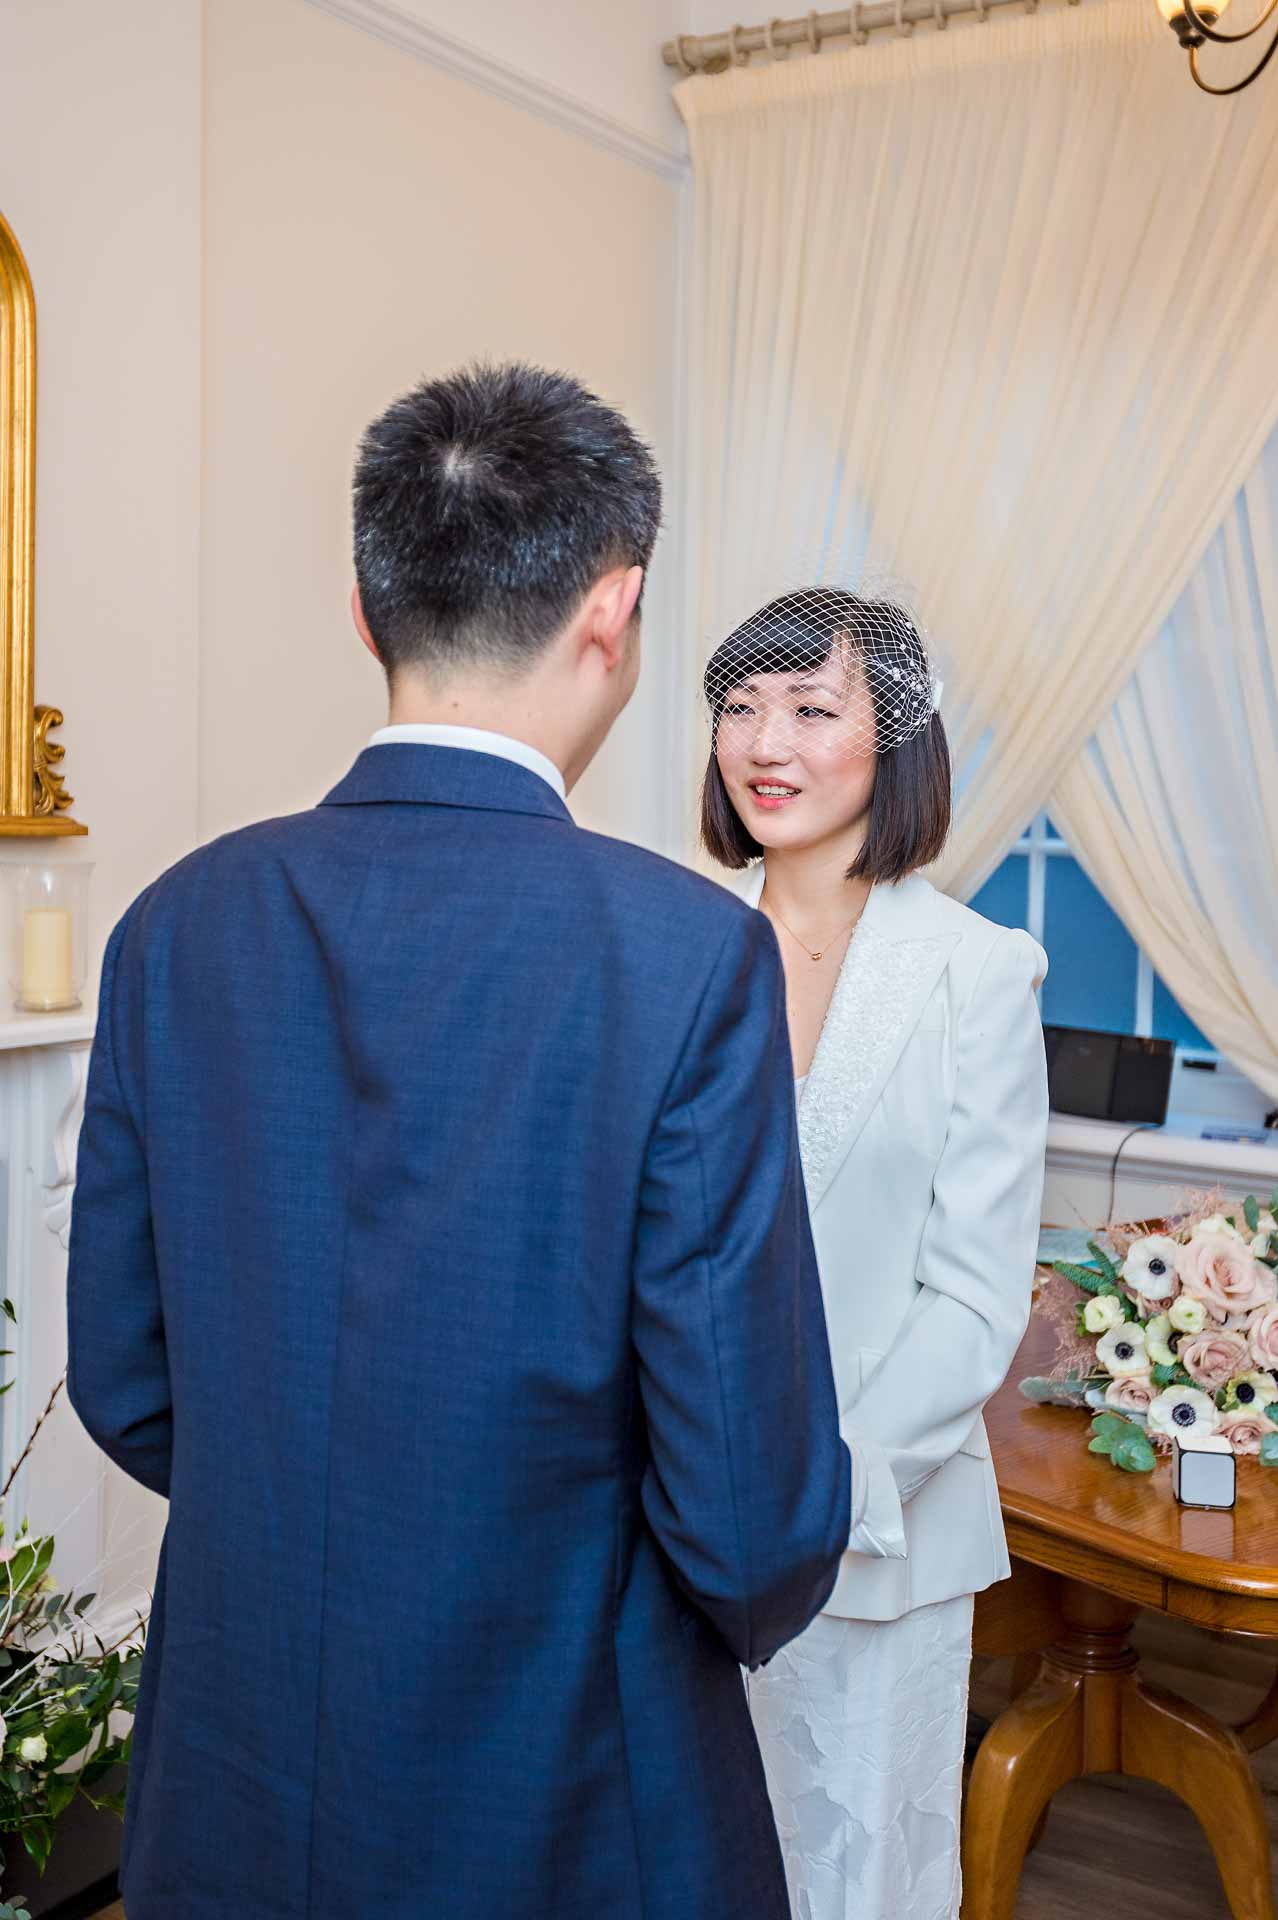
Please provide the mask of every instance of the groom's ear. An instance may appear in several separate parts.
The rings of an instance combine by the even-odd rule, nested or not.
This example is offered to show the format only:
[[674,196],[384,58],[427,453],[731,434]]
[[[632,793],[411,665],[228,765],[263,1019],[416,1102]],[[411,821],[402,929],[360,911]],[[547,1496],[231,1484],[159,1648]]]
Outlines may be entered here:
[[351,611],[354,624],[363,643],[379,665],[383,664],[376,642],[368,625],[364,612],[358,582],[353,586],[351,598]]
[[582,610],[581,644],[598,648],[608,669],[615,668],[628,654],[630,630],[644,580],[644,568],[637,566],[617,568],[602,576],[592,589]]

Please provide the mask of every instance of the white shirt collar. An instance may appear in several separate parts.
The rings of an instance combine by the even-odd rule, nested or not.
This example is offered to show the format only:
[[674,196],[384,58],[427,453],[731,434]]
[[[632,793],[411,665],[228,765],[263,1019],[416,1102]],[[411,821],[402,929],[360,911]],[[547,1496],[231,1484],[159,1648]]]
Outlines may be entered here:
[[369,746],[406,743],[446,747],[484,753],[519,764],[545,781],[562,800],[566,800],[566,786],[562,772],[549,758],[529,744],[505,735],[467,726],[429,723],[402,723],[384,727],[373,735]]

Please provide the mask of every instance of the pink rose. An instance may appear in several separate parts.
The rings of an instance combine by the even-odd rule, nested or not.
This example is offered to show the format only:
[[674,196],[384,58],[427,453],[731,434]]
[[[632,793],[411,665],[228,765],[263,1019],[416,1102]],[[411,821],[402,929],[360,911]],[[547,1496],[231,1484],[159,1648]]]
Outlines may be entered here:
[[1158,1390],[1147,1374],[1135,1374],[1112,1379],[1107,1388],[1105,1396],[1106,1404],[1126,1413],[1147,1411]]
[[1242,1241],[1223,1232],[1204,1235],[1181,1248],[1177,1258],[1177,1271],[1184,1292],[1202,1302],[1212,1319],[1221,1324],[1233,1315],[1271,1304],[1278,1298],[1278,1284],[1272,1271],[1257,1261]]
[[1278,1430],[1263,1411],[1239,1410],[1224,1414],[1217,1432],[1228,1439],[1233,1453],[1241,1455],[1259,1455],[1262,1438]]
[[1278,1305],[1270,1305],[1253,1318],[1249,1330],[1249,1345],[1251,1356],[1257,1368],[1263,1371],[1278,1371]]
[[1241,1333],[1211,1328],[1190,1342],[1180,1345],[1177,1356],[1197,1385],[1212,1393],[1223,1386],[1238,1372],[1244,1369],[1248,1355],[1248,1342]]

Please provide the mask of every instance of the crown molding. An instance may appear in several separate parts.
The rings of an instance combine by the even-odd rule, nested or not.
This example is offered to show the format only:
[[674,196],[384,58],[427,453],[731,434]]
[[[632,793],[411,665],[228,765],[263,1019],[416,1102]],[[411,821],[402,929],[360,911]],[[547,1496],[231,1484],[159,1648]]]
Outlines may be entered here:
[[574,97],[452,37],[388,0],[307,0],[310,5],[439,68],[667,180],[679,181],[689,169],[686,154],[594,109]]

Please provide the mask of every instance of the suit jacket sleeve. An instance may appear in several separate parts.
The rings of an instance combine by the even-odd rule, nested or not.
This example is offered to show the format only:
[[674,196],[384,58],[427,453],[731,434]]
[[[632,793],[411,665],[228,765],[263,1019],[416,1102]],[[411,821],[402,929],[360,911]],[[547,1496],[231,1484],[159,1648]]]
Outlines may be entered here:
[[172,1444],[170,1385],[149,1199],[148,1178],[142,1131],[124,1088],[121,1066],[124,1035],[132,1023],[125,975],[130,957],[126,918],[111,936],[103,966],[98,1024],[91,1059],[84,1120],[79,1145],[68,1276],[68,1394],[86,1429],[108,1456],[140,1483],[166,1497],[169,1490]]
[[1044,1044],[1034,985],[1047,963],[1028,935],[1010,929],[996,938],[958,1023],[954,1102],[917,1262],[919,1291],[893,1342],[843,1422],[863,1472],[854,1549],[893,1558],[904,1552],[900,1509],[967,1440],[985,1403],[1002,1383],[1027,1325],[1039,1228],[1048,1113]]
[[826,1327],[799,1165],[791,1064],[779,958],[770,930],[754,915],[736,919],[714,967],[650,1142],[640,1203],[634,1283],[634,1337],[651,1454],[641,1493],[647,1517],[690,1598],[704,1610],[742,1664],[757,1666],[806,1626],[828,1597],[847,1541],[850,1512],[850,1460],[841,1442]]

